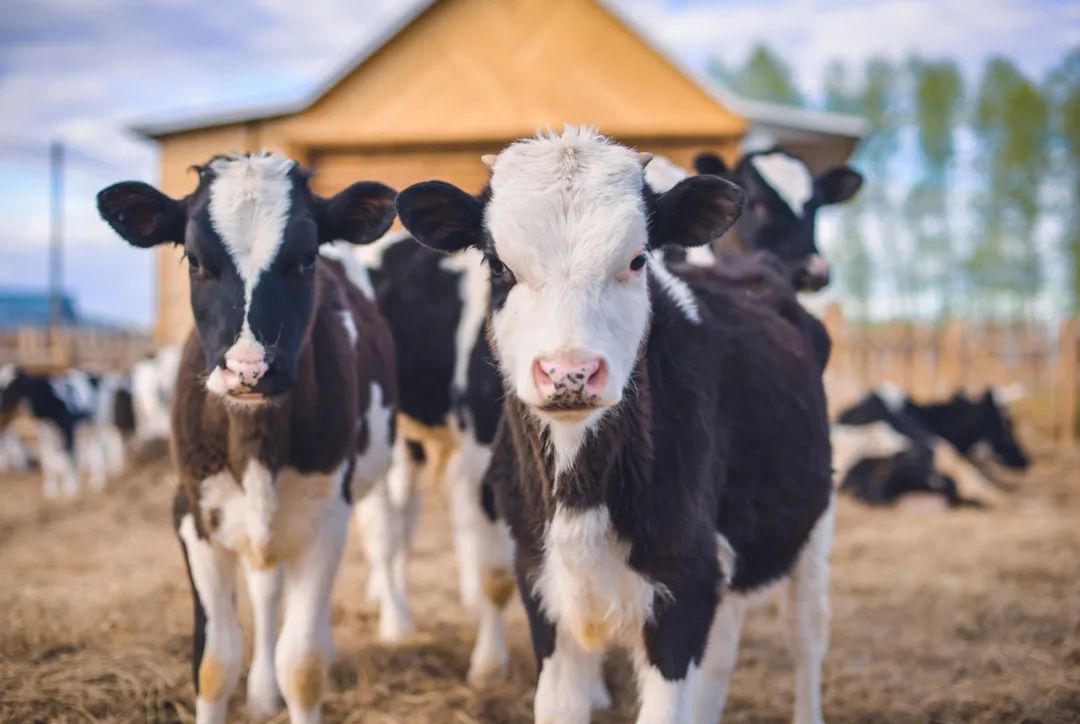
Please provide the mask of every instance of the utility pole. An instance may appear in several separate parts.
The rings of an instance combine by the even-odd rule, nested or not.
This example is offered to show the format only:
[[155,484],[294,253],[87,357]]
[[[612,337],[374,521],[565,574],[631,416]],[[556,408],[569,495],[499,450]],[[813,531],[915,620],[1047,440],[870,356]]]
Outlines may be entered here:
[[63,243],[63,181],[64,147],[61,141],[53,141],[50,145],[50,200],[51,210],[50,233],[49,271],[50,323],[55,337],[63,317],[62,265]]

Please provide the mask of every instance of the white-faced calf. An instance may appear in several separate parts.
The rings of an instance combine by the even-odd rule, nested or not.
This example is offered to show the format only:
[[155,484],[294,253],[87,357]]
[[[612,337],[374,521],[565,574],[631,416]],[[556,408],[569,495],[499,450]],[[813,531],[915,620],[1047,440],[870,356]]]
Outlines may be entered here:
[[735,185],[714,176],[692,177],[657,195],[644,185],[641,156],[588,130],[568,128],[562,133],[514,143],[495,159],[489,191],[477,198],[441,181],[418,184],[401,193],[396,206],[406,227],[423,243],[446,253],[472,247],[484,254],[490,269],[491,296],[487,329],[506,390],[506,408],[487,477],[516,540],[515,570],[530,622],[539,671],[535,708],[537,722],[586,722],[598,687],[601,655],[613,643],[629,645],[637,665],[642,722],[716,721],[733,666],[746,594],[786,577],[790,636],[796,659],[797,721],[820,721],[820,671],[827,635],[827,556],[831,535],[828,431],[820,370],[799,320],[803,314],[788,283],[763,266],[750,273],[683,266],[671,271],[650,260],[650,250],[668,244],[701,245],[720,235],[738,216],[744,199]]
[[[275,714],[283,694],[292,721],[317,721],[331,656],[330,596],[345,540],[352,502],[363,496],[386,474],[390,461],[395,384],[393,345],[388,326],[339,260],[320,255],[320,245],[339,240],[361,245],[381,236],[392,221],[394,191],[378,183],[358,182],[328,200],[314,194],[297,163],[279,154],[218,156],[200,169],[197,189],[177,201],[144,184],[127,181],[104,189],[97,198],[101,214],[129,243],[144,248],[166,243],[182,244],[189,263],[192,305],[196,326],[183,349],[172,412],[172,446],[181,481],[175,504],[175,523],[187,563],[194,596],[195,626],[193,667],[197,694],[196,717],[199,722],[223,721],[245,652],[235,602],[237,566],[244,568],[255,614],[255,647],[248,683],[248,705],[254,715]],[[283,595],[285,611],[279,639],[277,630],[278,604]]]

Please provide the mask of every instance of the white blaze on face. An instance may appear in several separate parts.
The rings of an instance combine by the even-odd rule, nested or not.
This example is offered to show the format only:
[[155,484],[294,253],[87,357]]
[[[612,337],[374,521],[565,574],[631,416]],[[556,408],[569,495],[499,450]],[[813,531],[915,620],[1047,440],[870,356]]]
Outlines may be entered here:
[[[262,357],[265,351],[250,329],[249,315],[253,297],[260,276],[272,263],[282,243],[290,208],[292,181],[289,174],[295,164],[291,159],[276,153],[231,156],[214,160],[209,166],[214,175],[209,191],[209,218],[237,270],[244,285],[244,313],[241,331],[235,343],[226,355],[235,352],[247,359]],[[214,370],[207,382],[207,389],[224,394],[229,388],[222,377],[225,371],[220,368]]]
[[805,204],[813,197],[813,178],[804,163],[782,152],[751,156],[750,161],[762,178],[780,197],[790,208],[797,217],[803,217]]
[[[517,279],[503,306],[493,313],[493,337],[504,375],[521,401],[535,408],[541,403],[533,378],[533,361],[570,350],[604,359],[608,378],[598,396],[601,408],[617,404],[632,371],[650,313],[645,273],[631,274],[628,264],[647,247],[647,225],[642,192],[643,176],[639,154],[611,143],[591,130],[568,127],[561,135],[553,134],[514,144],[498,155],[491,180],[492,198],[486,210],[486,223],[499,258]],[[594,413],[588,422],[595,422],[602,413]]]

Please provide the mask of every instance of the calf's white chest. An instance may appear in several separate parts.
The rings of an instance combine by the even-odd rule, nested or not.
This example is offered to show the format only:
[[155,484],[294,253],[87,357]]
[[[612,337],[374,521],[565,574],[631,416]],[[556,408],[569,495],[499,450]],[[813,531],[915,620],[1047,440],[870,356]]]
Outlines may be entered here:
[[603,505],[583,510],[569,510],[559,507],[545,531],[543,565],[534,589],[545,613],[559,628],[571,634],[587,651],[601,651],[610,643],[639,634],[642,624],[651,619],[656,598],[667,594],[663,587],[647,579],[628,566],[630,544],[618,539],[612,526],[608,509]]
[[201,484],[200,501],[210,535],[215,541],[247,558],[258,569],[270,569],[303,552],[325,518],[330,515],[335,505],[346,505],[341,492],[342,468],[331,473],[303,474],[289,467],[271,474],[260,462],[251,460],[245,469],[240,483],[227,470],[205,479]]

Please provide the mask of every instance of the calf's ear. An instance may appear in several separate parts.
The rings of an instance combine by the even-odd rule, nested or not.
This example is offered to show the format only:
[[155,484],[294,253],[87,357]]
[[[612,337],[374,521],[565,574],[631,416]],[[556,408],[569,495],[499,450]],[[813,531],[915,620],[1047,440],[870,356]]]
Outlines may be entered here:
[[400,193],[396,203],[398,213],[406,229],[422,244],[442,253],[454,253],[470,246],[481,247],[483,243],[483,207],[480,200],[451,184],[440,181],[428,181],[411,186]]
[[823,204],[832,204],[844,202],[851,198],[860,189],[863,182],[863,175],[846,165],[842,165],[824,172],[815,179],[816,184],[820,190]]
[[319,199],[317,219],[320,243],[342,240],[354,244],[367,244],[383,236],[392,224],[396,213],[394,208],[395,190],[379,182],[364,181],[355,183],[328,199]]
[[186,223],[186,201],[172,199],[148,184],[134,181],[125,181],[110,186],[97,193],[97,205],[100,216],[123,238],[133,245],[142,248],[149,248],[166,242],[183,243]]
[[720,156],[712,152],[705,151],[700,153],[694,158],[693,163],[696,173],[701,174],[708,174],[726,177],[730,174],[730,170]]
[[737,220],[745,205],[745,195],[741,188],[731,182],[714,175],[698,175],[683,180],[657,198],[649,220],[650,247],[657,248],[670,244],[691,247],[707,244],[724,233]]

